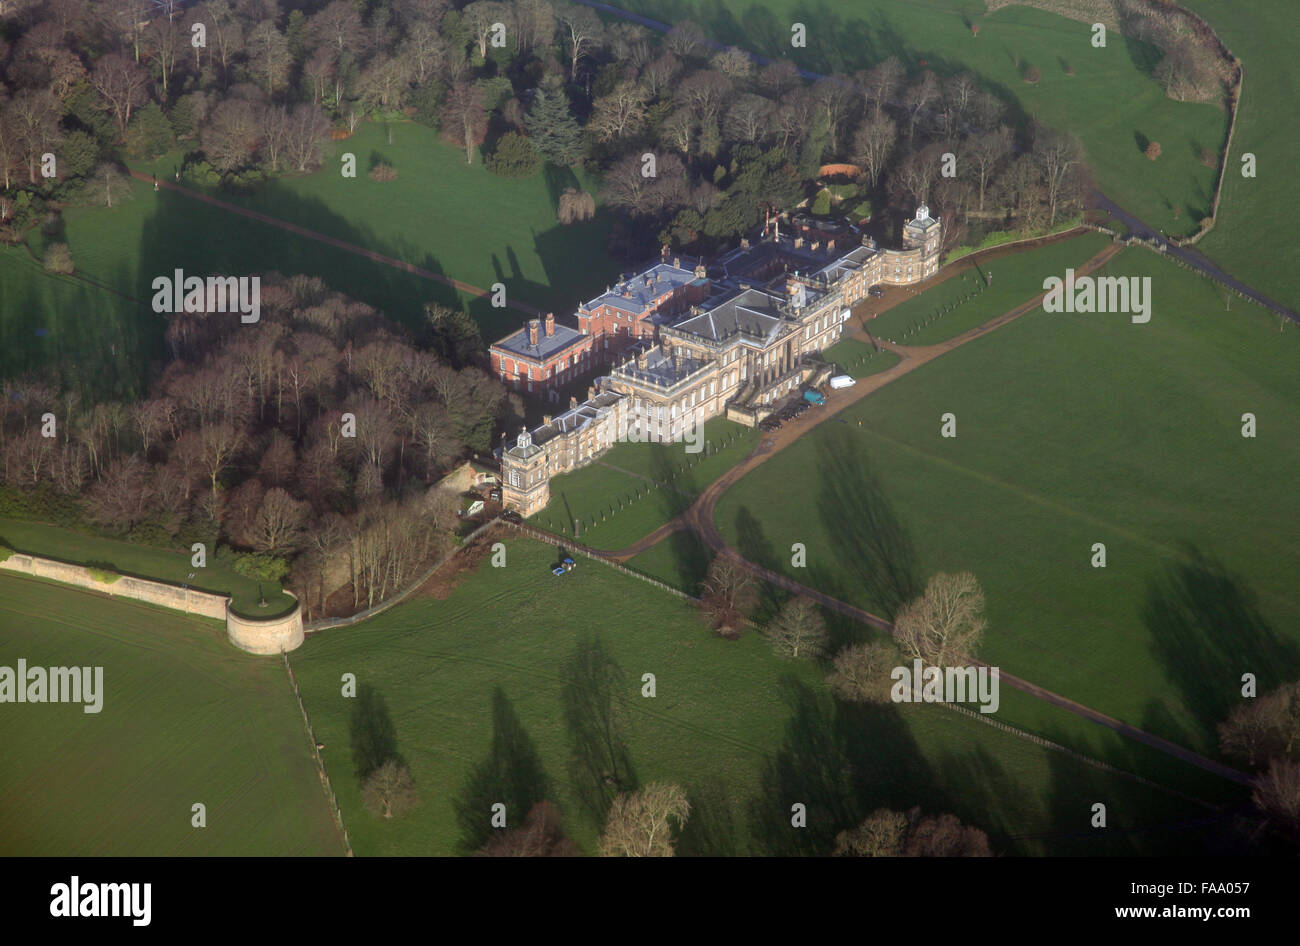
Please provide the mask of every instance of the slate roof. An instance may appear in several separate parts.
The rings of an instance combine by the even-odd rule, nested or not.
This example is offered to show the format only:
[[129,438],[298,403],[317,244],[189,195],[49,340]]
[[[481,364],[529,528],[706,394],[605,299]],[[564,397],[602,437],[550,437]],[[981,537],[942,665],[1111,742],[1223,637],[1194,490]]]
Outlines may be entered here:
[[513,355],[537,361],[547,361],[567,348],[579,342],[585,337],[578,330],[558,323],[554,324],[554,335],[546,336],[544,323],[538,326],[538,346],[529,345],[529,327],[526,323],[523,328],[494,343],[492,347],[503,350]]
[[[584,304],[583,309],[590,312],[604,305],[640,315],[650,308],[655,299],[691,283],[697,279],[694,271],[664,263],[656,263],[640,273],[622,280],[608,291]],[[646,284],[648,277],[652,285]]]
[[687,317],[673,326],[675,330],[694,335],[713,341],[720,341],[742,332],[751,336],[770,339],[778,332],[785,321],[778,307],[781,300],[776,296],[763,290],[751,288],[741,291],[715,306],[697,315]]

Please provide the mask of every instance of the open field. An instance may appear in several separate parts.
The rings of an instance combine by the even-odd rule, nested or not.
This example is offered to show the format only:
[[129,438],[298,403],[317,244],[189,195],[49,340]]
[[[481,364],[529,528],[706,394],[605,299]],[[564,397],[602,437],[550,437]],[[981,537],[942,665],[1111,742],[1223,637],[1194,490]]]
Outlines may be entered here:
[[[603,213],[587,224],[559,227],[553,204],[564,187],[578,182],[566,171],[515,181],[490,175],[479,162],[467,168],[462,152],[443,143],[432,130],[409,122],[394,127],[394,145],[388,145],[381,126],[366,124],[350,140],[336,143],[322,170],[311,175],[278,177],[249,195],[215,193],[220,198],[486,289],[501,280],[511,298],[564,315],[619,271],[604,251],[609,222]],[[88,370],[122,372],[121,362],[140,373],[159,352],[165,319],[148,311],[152,279],[179,268],[190,274],[279,272],[317,275],[335,289],[380,308],[396,322],[418,329],[423,323],[423,305],[430,300],[467,308],[477,319],[486,342],[518,326],[524,315],[435,282],[163,189],[136,180],[132,200],[112,209],[70,207],[64,212],[66,235],[78,272],[122,294],[88,303],[48,284],[54,279],[29,262],[22,279],[4,280],[5,316],[22,335],[50,324],[51,336],[25,345],[96,353],[88,341],[109,330],[123,338],[110,366],[92,358]],[[378,184],[365,175],[371,156],[391,162],[401,176],[394,182]],[[170,181],[180,156],[174,154],[138,168]],[[356,179],[341,178],[338,153],[356,152],[360,171]],[[89,314],[107,306],[111,317],[94,319],[81,331],[82,315],[38,318],[40,311]],[[39,257],[46,239],[34,230],[27,239]],[[6,374],[27,363],[5,357]],[[4,253],[5,276],[17,264]]]
[[[836,831],[882,804],[950,811],[989,828],[995,849],[1003,852],[1118,853],[1201,849],[1192,831],[1127,832],[1130,828],[1180,825],[1206,810],[1077,762],[938,707],[910,706],[865,710],[831,701],[814,666],[779,660],[755,634],[730,643],[709,635],[690,604],[587,559],[562,579],[548,573],[556,549],[506,533],[507,567],[480,566],[445,599],[416,598],[354,629],[314,634],[292,659],[357,854],[452,854],[487,838],[490,805],[501,800],[512,825],[532,801],[544,797],[560,805],[568,831],[585,853],[595,850],[609,766],[601,755],[577,750],[613,715],[623,786],[673,779],[689,789],[695,808],[679,849],[680,854],[811,853],[827,849]],[[384,823],[361,807],[357,763],[393,752],[409,764],[422,802],[406,819]],[[1089,804],[1104,797],[1124,832],[1107,832],[1104,842],[1084,830]],[[788,806],[802,799],[809,805],[809,830],[792,831]],[[340,675],[355,672],[360,690],[355,701],[340,696]],[[640,696],[642,673],[656,674],[657,697]],[[592,670],[598,654],[618,665],[609,678]]]
[[[279,582],[260,582],[243,576],[215,559],[214,549],[208,549],[208,565],[202,569],[192,567],[190,553],[153,547],[89,535],[49,524],[0,517],[0,544],[25,553],[56,559],[73,564],[107,566],[116,572],[178,584],[188,584],[196,590],[231,595],[234,609],[244,615],[272,617],[289,612],[295,605],[294,599],[281,591]],[[263,593],[268,607],[258,607]]]
[[[279,659],[250,657],[228,645],[222,624],[38,580],[0,575],[0,665],[14,668],[21,657],[31,666],[102,666],[104,701],[97,715],[70,704],[5,704],[0,715],[0,738],[6,764],[0,767],[0,854],[8,856],[134,856],[335,855],[344,853],[311,757],[301,717]],[[191,828],[192,804],[206,805],[207,828]]]
[[[1216,227],[1196,246],[1223,266],[1228,272],[1292,308],[1300,310],[1300,242],[1296,238],[1296,219],[1289,209],[1300,205],[1300,178],[1294,171],[1298,140],[1293,115],[1300,92],[1300,70],[1295,53],[1295,5],[1289,0],[1253,0],[1248,5],[1228,0],[1181,0],[1182,5],[1206,18],[1244,66],[1244,88]],[[1256,155],[1257,177],[1242,177],[1242,155],[1248,152]],[[1292,24],[1290,31],[1278,26]]]
[[[980,76],[982,84],[1009,105],[1011,122],[1024,126],[1034,117],[1056,127],[1072,129],[1083,141],[1101,189],[1132,213],[1171,234],[1195,232],[1197,219],[1209,213],[1216,171],[1199,164],[1200,149],[1222,150],[1229,117],[1219,105],[1174,102],[1149,75],[1161,56],[1158,49],[1111,34],[1105,48],[1092,48],[1090,25],[1033,9],[1008,7],[986,16],[982,0],[932,0],[923,4],[896,0],[858,0],[852,4],[795,0],[624,0],[616,5],[667,22],[694,19],[711,39],[777,58],[788,58],[800,67],[822,73],[853,73],[894,54],[912,71],[928,68],[943,76],[968,69]],[[791,26],[798,21],[807,27],[807,48],[791,48]],[[1164,153],[1159,161],[1150,161],[1142,154],[1147,140],[1161,142]],[[1029,65],[1041,71],[1041,81],[1029,85],[1020,76]],[[974,17],[982,28],[977,38],[968,27]],[[1278,20],[1286,18],[1279,1]]]
[[686,509],[699,491],[752,451],[760,440],[759,432],[717,416],[704,424],[699,453],[687,453],[687,444],[618,443],[595,463],[551,480],[551,503],[529,521],[550,531],[573,533],[573,520],[581,519],[580,541],[593,547],[612,550],[625,547]]
[[872,318],[870,299],[855,313],[855,318],[863,318],[866,329],[876,336],[893,340],[901,345],[928,345],[948,340],[1009,310],[1042,291],[1044,278],[1053,275],[1063,279],[1067,268],[1080,266],[1110,243],[1110,238],[1101,234],[1088,233],[1078,237],[993,260],[952,277]]
[[[1300,675],[1300,597],[1293,573],[1300,542],[1300,499],[1293,488],[1300,443],[1291,433],[1300,421],[1300,378],[1294,368],[1300,336],[1255,307],[1235,300],[1229,313],[1212,284],[1143,249],[1121,253],[1103,273],[1153,276],[1151,323],[1133,325],[1126,314],[1031,314],[887,386],[847,411],[848,426],[823,426],[740,481],[718,505],[717,526],[745,555],[847,600],[888,616],[935,571],[973,570],[987,592],[990,626],[979,656],[1029,680],[1205,754],[1216,754],[1213,727],[1236,702],[1241,673],[1257,672],[1262,690]],[[812,472],[799,501],[769,502],[774,489]],[[1007,719],[1039,731],[1054,724],[1028,703]],[[810,567],[793,571],[779,551],[795,541],[807,543]],[[940,417],[955,412],[958,437],[940,438]],[[1241,437],[1243,412],[1258,417],[1258,438]],[[1092,545],[1106,544],[1107,567],[1091,568]]]
[[[554,210],[565,186],[584,187],[595,192],[598,180],[578,177],[567,169],[548,168],[529,179],[508,179],[487,172],[479,155],[472,166],[466,166],[463,149],[447,145],[432,129],[410,122],[392,124],[393,143],[389,145],[383,124],[363,122],[351,138],[330,144],[321,170],[308,175],[284,175],[247,194],[214,192],[212,196],[363,246],[486,289],[497,281],[505,283],[508,297],[563,315],[619,273],[619,267],[604,251],[610,219],[600,211],[591,222],[560,227]],[[518,326],[522,312],[483,305],[473,307],[487,340]],[[169,180],[178,159],[174,155],[138,167]],[[380,160],[393,166],[399,177],[383,184],[370,179],[367,170]],[[343,178],[340,157],[347,152],[357,156],[358,177]],[[352,294],[379,305],[359,291]]]
[[147,381],[147,368],[158,352],[161,332],[157,318],[147,307],[70,277],[51,275],[22,247],[0,246],[0,336],[5,340],[0,349],[0,378],[17,377],[36,370],[48,377],[60,377],[90,400],[139,395]]

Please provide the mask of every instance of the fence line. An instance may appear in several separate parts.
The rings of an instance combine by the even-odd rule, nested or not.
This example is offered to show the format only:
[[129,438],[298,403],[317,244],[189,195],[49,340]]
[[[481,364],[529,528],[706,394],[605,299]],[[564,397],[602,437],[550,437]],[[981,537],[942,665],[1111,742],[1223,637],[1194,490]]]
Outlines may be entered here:
[[939,705],[982,722],[993,727],[1051,750],[1057,751],[1102,770],[1128,778],[1146,786],[1175,796],[1187,801],[1217,811],[1217,807],[1201,799],[1193,797],[1150,780],[1144,777],[1096,759],[1029,732],[991,718],[988,714],[984,714],[950,702],[941,702]]
[[312,753],[316,763],[324,792],[329,803],[331,814],[342,839],[346,855],[353,858],[354,854],[336,797],[325,769],[316,738],[307,713],[294,672],[289,662],[287,653],[281,652],[289,680],[303,718]]
[[505,524],[526,535],[555,546],[570,549],[591,559],[602,563],[618,571],[658,587],[688,601],[698,602],[700,599],[666,583],[606,557],[605,553],[588,547],[569,539],[552,534],[534,527],[506,520],[500,520]]

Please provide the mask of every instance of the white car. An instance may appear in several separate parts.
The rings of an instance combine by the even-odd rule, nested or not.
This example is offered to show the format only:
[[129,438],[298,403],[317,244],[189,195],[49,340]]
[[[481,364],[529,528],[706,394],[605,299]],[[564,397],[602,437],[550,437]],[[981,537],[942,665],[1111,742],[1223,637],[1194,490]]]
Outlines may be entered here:
[[847,388],[855,384],[856,380],[850,376],[846,375],[841,375],[830,378],[830,386],[835,389]]

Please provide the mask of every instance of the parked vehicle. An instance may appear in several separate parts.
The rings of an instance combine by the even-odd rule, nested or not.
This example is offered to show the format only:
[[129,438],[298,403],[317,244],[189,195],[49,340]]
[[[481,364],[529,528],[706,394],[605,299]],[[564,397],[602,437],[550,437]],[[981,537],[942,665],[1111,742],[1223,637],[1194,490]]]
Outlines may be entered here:
[[811,404],[820,405],[824,405],[826,401],[825,396],[819,392],[814,390],[809,390],[804,392],[803,398]]
[[881,285],[877,284],[872,286],[868,289],[868,296],[875,298],[879,298],[885,296],[885,288]]
[[566,573],[566,569],[562,566],[557,566],[551,569],[553,575],[562,576]]
[[850,387],[856,383],[855,379],[848,375],[838,375],[830,379],[830,386],[835,389],[840,389]]

